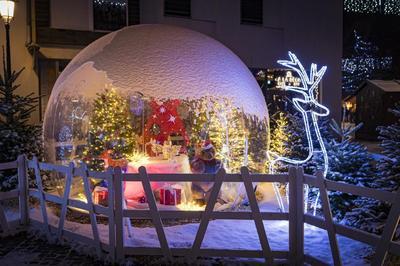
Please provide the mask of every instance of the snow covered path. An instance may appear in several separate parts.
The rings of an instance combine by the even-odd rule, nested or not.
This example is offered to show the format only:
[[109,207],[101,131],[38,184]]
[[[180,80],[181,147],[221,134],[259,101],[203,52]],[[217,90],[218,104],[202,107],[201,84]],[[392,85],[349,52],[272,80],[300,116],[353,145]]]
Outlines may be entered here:
[[[245,220],[212,220],[209,224],[202,246],[203,248],[224,249],[237,249],[260,250],[261,246],[259,242],[256,229],[253,221]],[[307,224],[305,226],[305,253],[313,256],[328,263],[333,264],[330,249],[328,237],[326,231]],[[371,248],[367,245],[344,237],[338,236],[338,241],[343,263],[343,265],[369,265],[362,257],[367,255]],[[175,247],[180,248],[187,247],[191,247],[199,225],[198,223],[194,223],[165,227],[166,236],[170,247]],[[264,221],[264,223],[270,245],[273,250],[288,250],[288,221]],[[159,247],[158,238],[154,227],[137,228],[136,226],[133,230],[133,238],[128,238],[125,233],[125,245],[130,246],[153,247]],[[70,231],[92,237],[91,228],[90,224],[82,224],[66,221],[65,228]],[[108,225],[99,224],[98,226],[101,240],[105,243],[108,243]],[[49,222],[56,227],[59,218],[52,214],[49,209]],[[41,220],[40,212],[37,210],[32,212],[32,218]]]

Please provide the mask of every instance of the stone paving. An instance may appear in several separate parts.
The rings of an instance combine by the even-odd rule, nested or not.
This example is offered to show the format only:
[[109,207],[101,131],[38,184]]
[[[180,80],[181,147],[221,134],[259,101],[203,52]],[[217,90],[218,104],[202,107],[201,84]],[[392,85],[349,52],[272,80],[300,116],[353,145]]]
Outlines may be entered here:
[[0,239],[0,265],[3,266],[13,265],[11,266],[30,265],[104,265],[104,263],[89,257],[80,254],[66,246],[54,245],[50,245],[45,241],[25,233],[20,233],[20,234]]
[[[79,253],[67,246],[55,245],[49,244],[47,241],[27,233],[20,233],[16,235],[3,238],[0,238],[0,266],[42,265],[49,265],[53,266],[60,265],[83,265],[87,266],[94,265],[98,266],[103,265],[110,265],[106,263]],[[127,259],[126,266],[135,265],[193,265],[187,263],[184,258],[177,258],[172,262],[166,263],[161,257],[151,256],[136,256]],[[239,261],[235,259],[201,258],[196,261],[195,265],[263,265],[258,261]]]

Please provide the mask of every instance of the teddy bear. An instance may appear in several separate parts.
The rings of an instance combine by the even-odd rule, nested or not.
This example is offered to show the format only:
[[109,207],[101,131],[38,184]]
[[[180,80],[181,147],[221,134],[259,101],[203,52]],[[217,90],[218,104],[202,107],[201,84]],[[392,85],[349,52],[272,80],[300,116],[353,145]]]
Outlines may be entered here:
[[[208,173],[215,174],[222,165],[220,160],[216,159],[216,153],[215,148],[210,141],[205,141],[202,146],[198,150],[194,158],[190,163],[192,173]],[[213,183],[214,182],[192,182],[191,188],[193,200],[199,204],[203,205],[208,201]]]

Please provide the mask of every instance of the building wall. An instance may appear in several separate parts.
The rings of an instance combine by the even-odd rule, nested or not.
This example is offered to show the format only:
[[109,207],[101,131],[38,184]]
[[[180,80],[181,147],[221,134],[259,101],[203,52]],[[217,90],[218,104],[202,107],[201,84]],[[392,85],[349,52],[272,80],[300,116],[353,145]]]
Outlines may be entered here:
[[[20,77],[16,82],[16,84],[21,84],[21,87],[16,90],[16,94],[26,95],[30,93],[34,93],[34,96],[38,96],[38,78],[34,69],[34,59],[31,55],[26,47],[30,35],[29,28],[27,25],[27,3],[25,0],[17,1],[13,20],[10,25],[11,29],[10,33],[12,69],[16,71],[25,68]],[[0,46],[5,46],[5,33],[3,20],[0,20]],[[31,118],[31,122],[35,123],[39,122],[39,113],[37,109]],[[3,76],[3,67],[1,64],[0,72]]]
[[[323,81],[322,100],[331,110],[334,118],[340,120],[341,104],[341,73],[342,39],[342,1],[330,1],[308,0],[297,1],[281,0],[263,0],[263,25],[241,25],[240,20],[240,0],[192,0],[191,18],[184,18],[164,16],[164,0],[140,0],[140,23],[165,23],[189,28],[206,34],[220,41],[238,55],[249,67],[258,68],[269,68],[278,67],[276,60],[287,58],[287,50],[295,52],[306,66],[312,62],[328,66],[328,70]],[[50,25],[52,29],[73,30],[66,33],[59,31],[55,33],[62,34],[69,34],[77,30],[86,32],[93,31],[93,23],[92,0],[50,0],[51,21]],[[17,4],[16,18],[12,25],[14,29],[12,33],[14,66],[24,66],[28,69],[21,80],[24,92],[33,91],[38,92],[38,79],[33,70],[33,60],[25,47],[27,33],[26,4],[28,0],[20,0]],[[81,49],[81,45],[73,46],[69,43],[65,47],[59,44],[53,45],[41,44],[40,52],[43,56],[58,59],[69,59]],[[35,115],[33,121],[39,121],[39,116]]]

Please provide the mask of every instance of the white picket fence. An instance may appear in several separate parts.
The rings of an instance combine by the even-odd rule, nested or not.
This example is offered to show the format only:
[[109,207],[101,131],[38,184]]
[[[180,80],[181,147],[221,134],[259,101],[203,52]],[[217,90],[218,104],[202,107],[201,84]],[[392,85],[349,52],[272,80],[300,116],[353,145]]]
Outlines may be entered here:
[[[138,174],[125,174],[118,168],[102,172],[93,172],[84,167],[76,167],[71,163],[67,166],[38,162],[37,159],[27,160],[21,155],[16,161],[0,164],[0,170],[9,169],[18,169],[18,189],[0,193],[0,200],[19,198],[19,206],[20,216],[18,221],[8,221],[3,208],[0,204],[0,224],[4,232],[13,233],[16,227],[26,228],[31,224],[40,225],[50,242],[59,241],[77,241],[95,248],[99,257],[108,256],[113,262],[123,262],[126,256],[145,255],[161,255],[170,260],[175,256],[185,256],[189,262],[199,257],[235,257],[264,258],[267,264],[284,261],[292,265],[302,265],[306,263],[313,265],[327,265],[322,261],[304,253],[304,224],[306,223],[326,230],[328,234],[334,265],[342,265],[337,239],[337,234],[368,244],[376,248],[376,254],[373,258],[372,265],[382,265],[388,253],[400,255],[400,243],[391,241],[399,221],[400,209],[400,193],[394,193],[325,180],[320,171],[314,176],[304,174],[302,168],[291,168],[287,174],[249,174],[248,169],[243,167],[240,174],[227,174],[222,170],[215,174],[147,174],[145,168],[141,167]],[[334,190],[393,203],[382,235],[380,236],[333,222],[327,190]],[[152,181],[175,182],[185,182],[200,181],[215,182],[205,211],[158,210],[150,185]],[[207,249],[201,247],[210,219],[254,220],[262,250],[234,250],[221,247],[221,249]],[[263,212],[259,209],[253,187],[252,182],[270,182],[289,183],[289,212]],[[162,219],[191,219],[200,219],[200,223],[192,248],[170,248],[165,235]],[[152,221],[159,239],[160,247],[131,247],[124,244],[124,228],[126,219],[148,219]],[[242,182],[246,190],[252,212],[234,211],[213,211],[222,182]],[[265,220],[287,220],[289,224],[289,250],[285,251],[271,250],[263,222]],[[123,181],[141,181],[149,204],[149,210],[125,209],[123,202]],[[67,230],[64,227],[68,206],[86,210],[91,220],[92,237]],[[323,218],[304,213],[303,187],[306,184],[320,188],[323,213]],[[54,171],[65,175],[65,191],[62,197],[43,191],[41,171]],[[109,187],[108,208],[93,203],[89,184],[89,177],[108,181]],[[72,177],[82,177],[87,203],[69,197]],[[61,212],[57,227],[49,224],[46,202],[52,202],[61,205]],[[99,236],[97,215],[108,217],[108,241],[102,242]],[[40,222],[29,215],[29,197],[39,199],[42,218]],[[35,173],[37,189],[28,188],[27,169],[33,169]]]

